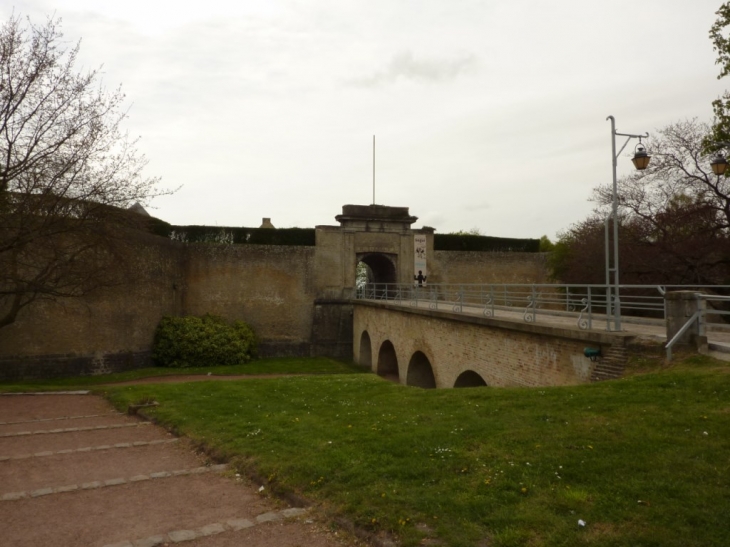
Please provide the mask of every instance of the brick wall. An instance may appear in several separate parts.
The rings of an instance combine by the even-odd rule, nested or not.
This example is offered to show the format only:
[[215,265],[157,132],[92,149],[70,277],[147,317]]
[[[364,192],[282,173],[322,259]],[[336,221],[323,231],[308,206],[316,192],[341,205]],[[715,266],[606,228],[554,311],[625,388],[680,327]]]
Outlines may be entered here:
[[629,337],[623,334],[591,332],[475,316],[469,316],[425,309],[404,309],[394,305],[362,302],[355,305],[354,316],[353,356],[356,361],[360,360],[363,332],[367,332],[371,343],[372,369],[377,372],[379,351],[384,342],[391,341],[395,350],[401,384],[407,378],[409,363],[416,352],[423,352],[431,364],[437,387],[453,387],[459,375],[467,371],[475,371],[489,386],[531,386],[568,385],[590,382],[596,365],[583,355],[584,346],[601,347],[604,354],[614,345],[624,347]]

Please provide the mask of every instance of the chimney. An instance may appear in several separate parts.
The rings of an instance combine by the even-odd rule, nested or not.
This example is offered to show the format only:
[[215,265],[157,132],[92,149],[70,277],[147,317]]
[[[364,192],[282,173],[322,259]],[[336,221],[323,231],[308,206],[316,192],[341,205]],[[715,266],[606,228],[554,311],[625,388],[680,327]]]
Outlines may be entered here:
[[262,220],[262,224],[261,224],[260,228],[271,228],[271,229],[275,228],[271,222],[271,219],[269,218],[264,217]]

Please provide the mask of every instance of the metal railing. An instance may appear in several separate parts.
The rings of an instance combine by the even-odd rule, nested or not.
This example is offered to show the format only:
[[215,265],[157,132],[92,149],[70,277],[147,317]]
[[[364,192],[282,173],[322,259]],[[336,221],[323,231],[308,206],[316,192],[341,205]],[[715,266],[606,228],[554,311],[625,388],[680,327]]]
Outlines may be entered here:
[[[393,302],[414,307],[426,306],[430,309],[458,312],[479,313],[489,317],[514,315],[516,311],[521,312],[523,321],[531,323],[537,322],[540,316],[561,315],[573,318],[580,329],[587,330],[594,328],[594,321],[606,322],[606,330],[611,330],[614,317],[606,315],[608,297],[610,305],[609,310],[616,309],[617,298],[613,286],[592,284],[580,285],[538,284],[431,284],[422,287],[406,284],[369,283],[356,291],[356,298],[361,299]],[[620,306],[623,321],[663,324],[665,317],[665,307],[664,296],[667,291],[682,290],[730,291],[730,286],[670,285],[620,285]]]
[[672,349],[675,345],[683,336],[691,328],[697,323],[697,332],[698,336],[705,336],[708,328],[708,316],[730,316],[730,311],[708,307],[708,303],[726,303],[730,302],[730,297],[725,296],[697,293],[698,305],[698,309],[667,343],[665,347],[668,362],[672,360]]

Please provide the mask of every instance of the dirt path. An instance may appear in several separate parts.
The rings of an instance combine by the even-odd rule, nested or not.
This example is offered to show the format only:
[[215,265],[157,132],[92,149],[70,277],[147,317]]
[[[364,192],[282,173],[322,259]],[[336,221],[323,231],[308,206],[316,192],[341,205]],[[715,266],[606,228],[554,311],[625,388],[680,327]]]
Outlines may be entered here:
[[292,508],[259,492],[257,487],[219,465],[212,465],[194,452],[184,439],[176,439],[161,428],[115,412],[101,398],[90,395],[0,396],[0,520],[3,524],[2,544],[18,547],[56,546],[145,547],[183,543],[192,547],[222,547],[243,545],[266,547],[340,547],[356,544],[327,531],[306,508]]
[[256,375],[179,375],[150,377],[127,381],[109,384],[100,384],[103,386],[108,386],[112,387],[119,386],[134,385],[168,383],[177,383],[207,381],[228,381],[250,379],[262,379],[305,376],[302,374],[258,374]]

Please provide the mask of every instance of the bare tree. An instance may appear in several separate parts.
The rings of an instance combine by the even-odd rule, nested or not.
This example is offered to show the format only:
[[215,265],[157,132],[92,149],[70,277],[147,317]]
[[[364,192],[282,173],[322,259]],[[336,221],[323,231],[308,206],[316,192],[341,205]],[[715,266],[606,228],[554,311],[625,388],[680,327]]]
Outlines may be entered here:
[[[652,157],[649,167],[644,171],[637,171],[619,181],[618,198],[620,209],[620,247],[622,278],[623,283],[726,284],[730,279],[730,183],[726,177],[713,175],[703,143],[712,128],[695,120],[687,120],[670,125],[659,131],[657,137],[652,139],[649,151]],[[571,282],[580,282],[580,277],[588,277],[595,282],[601,282],[603,264],[603,221],[610,212],[613,191],[609,184],[594,188],[593,199],[599,206],[588,219],[572,227],[560,236],[558,253],[552,258],[555,275]]]
[[99,70],[78,73],[75,68],[80,45],[65,49],[59,20],[50,18],[41,27],[14,15],[0,27],[0,327],[12,324],[22,309],[40,300],[83,295],[102,286],[120,282],[117,266],[123,262],[125,229],[140,221],[141,217],[123,210],[136,202],[145,202],[157,193],[158,178],[145,178],[141,172],[147,162],[136,150],[137,139],[132,139],[120,128],[127,114],[122,108],[124,96],[120,88],[109,92],[101,85]]

